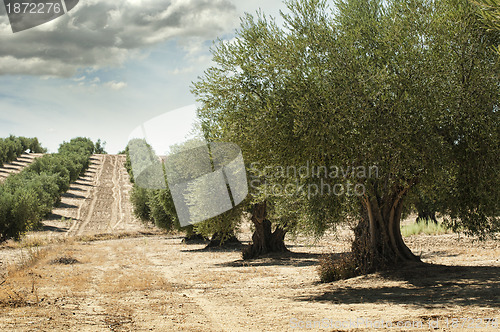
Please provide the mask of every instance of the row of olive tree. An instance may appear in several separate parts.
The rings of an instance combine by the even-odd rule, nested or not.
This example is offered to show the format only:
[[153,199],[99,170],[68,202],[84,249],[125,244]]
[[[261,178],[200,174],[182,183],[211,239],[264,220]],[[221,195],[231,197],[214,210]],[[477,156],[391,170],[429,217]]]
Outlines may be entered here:
[[[164,168],[151,147],[143,140],[135,139],[130,141],[123,153],[126,154],[127,159],[125,165],[130,176],[130,180],[133,184],[133,188],[131,194],[131,202],[134,208],[134,214],[140,219],[145,222],[150,222],[160,228],[168,230],[180,230],[186,232],[186,240],[190,240],[211,239],[210,245],[221,245],[225,243],[229,240],[236,241],[235,232],[238,224],[237,220],[241,219],[242,211],[241,206],[226,212],[221,215],[197,224],[181,227],[178,217],[174,202],[165,177],[163,182],[166,188],[162,189],[148,189],[137,185],[133,172],[130,154],[130,150],[133,150],[135,154],[134,159],[135,165],[134,169],[142,169],[146,167],[151,167],[151,169],[158,167]],[[194,142],[188,141],[183,144],[171,147],[174,154],[190,147]],[[183,168],[190,163],[196,162],[196,160],[178,160],[180,167]],[[233,221],[228,224],[227,220]],[[165,175],[165,168],[162,173]],[[146,170],[145,174],[148,175]]]
[[23,233],[37,227],[42,218],[48,215],[52,209],[60,200],[61,194],[68,190],[70,183],[76,180],[81,173],[89,166],[90,157],[94,151],[94,144],[89,138],[76,138],[61,144],[58,153],[46,155],[36,160],[28,167],[24,169],[21,173],[9,176],[0,186],[0,242],[10,238],[19,238]]
[[11,162],[18,158],[21,154],[28,150],[31,153],[45,153],[46,149],[41,146],[37,138],[16,137],[16,136],[11,135],[6,138],[0,138],[0,166],[6,163]]
[[[135,182],[129,151],[132,149],[138,153],[142,153],[145,155],[136,156],[135,160],[143,160],[149,165],[150,161],[160,165],[160,161],[156,157],[150,146],[142,140],[138,139],[134,139],[129,142],[126,148],[123,152],[127,157],[125,165],[130,177],[130,181],[134,184],[131,194],[131,201],[134,208],[134,214],[141,220],[145,222],[151,222],[160,228],[168,230],[179,229],[180,227],[175,210],[174,204],[169,189],[148,189],[138,186]],[[142,149],[145,143],[149,150]],[[139,145],[141,148],[134,149],[134,145]],[[151,155],[154,158],[151,160]]]
[[[252,199],[252,220],[256,228],[253,240],[260,243],[247,257],[271,250],[269,240],[275,232],[280,238],[285,230],[308,229],[320,234],[325,230],[347,220],[359,220],[355,243],[363,243],[357,264],[367,271],[384,266],[419,260],[405,244],[400,231],[400,222],[404,206],[420,197],[439,197],[437,209],[448,217],[449,226],[484,236],[499,230],[500,176],[498,169],[500,154],[499,121],[499,62],[491,47],[500,43],[498,31],[487,31],[478,20],[476,8],[465,0],[337,0],[331,9],[324,0],[292,0],[287,3],[290,14],[282,14],[284,26],[261,13],[245,16],[233,42],[219,41],[212,50],[214,64],[194,86],[193,90],[202,106],[198,111],[208,141],[234,142],[241,147],[247,164],[256,163],[269,169],[285,169],[310,165],[333,167],[377,167],[378,176],[343,177],[281,176],[277,178],[261,176]],[[324,193],[313,195],[302,189],[290,195],[267,191],[263,185],[297,183],[297,188],[318,188],[339,185],[361,185],[363,190],[354,195]],[[278,225],[272,235],[268,219]]]

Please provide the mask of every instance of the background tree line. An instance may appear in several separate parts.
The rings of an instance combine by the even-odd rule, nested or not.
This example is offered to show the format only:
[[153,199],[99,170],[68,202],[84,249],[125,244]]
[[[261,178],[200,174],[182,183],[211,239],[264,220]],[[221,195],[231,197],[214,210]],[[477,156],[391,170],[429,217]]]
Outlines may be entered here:
[[11,162],[18,158],[21,154],[27,151],[31,153],[45,153],[46,149],[42,148],[39,143],[37,138],[16,137],[12,135],[6,138],[0,138],[0,166],[3,166],[3,164]]
[[[186,232],[185,240],[199,240],[210,239],[209,245],[214,246],[220,245],[228,241],[237,241],[235,234],[238,227],[245,204],[241,204],[236,208],[197,224],[181,227],[178,218],[173,199],[166,180],[164,164],[158,158],[150,145],[143,140],[135,139],[130,141],[126,148],[122,153],[127,157],[125,165],[130,176],[130,180],[133,184],[133,189],[131,195],[131,201],[134,208],[134,214],[140,219],[145,222],[150,222],[160,228],[167,230],[178,230]],[[161,168],[164,176],[163,180],[165,187],[164,189],[147,189],[137,184],[134,177],[130,154],[131,148],[135,154],[134,159],[135,165],[134,169],[139,170],[144,168],[142,163],[153,169]],[[173,153],[179,152],[184,149],[194,148],[198,142],[188,141],[183,144],[171,147]],[[181,163],[180,168],[186,165],[187,160],[176,160]],[[147,169],[142,176],[149,177]],[[189,162],[196,162],[196,160],[192,160]],[[233,221],[228,223],[229,220]]]
[[[130,177],[130,181],[134,184],[131,195],[131,201],[134,207],[134,214],[141,220],[145,222],[151,222],[158,227],[166,230],[181,229],[175,211],[174,203],[168,188],[164,189],[146,189],[139,186],[135,183],[135,178],[133,173],[130,154],[130,150],[136,145],[140,148],[134,149],[142,155],[135,156],[135,161],[138,162],[143,159],[146,166],[152,163],[158,167],[161,163],[154,153],[150,145],[143,140],[135,139],[130,141],[125,149],[121,153],[126,154],[126,161],[125,166]],[[136,169],[142,169],[142,165],[136,165]],[[149,149],[143,149],[145,144]]]
[[0,186],[0,242],[10,238],[18,239],[22,234],[39,226],[40,221],[50,213],[53,207],[57,205],[60,200],[61,194],[68,190],[71,182],[75,181],[89,165],[91,156],[94,152],[94,144],[89,138],[75,138],[61,144],[56,154],[49,154],[37,159],[29,166],[17,174],[9,176]]

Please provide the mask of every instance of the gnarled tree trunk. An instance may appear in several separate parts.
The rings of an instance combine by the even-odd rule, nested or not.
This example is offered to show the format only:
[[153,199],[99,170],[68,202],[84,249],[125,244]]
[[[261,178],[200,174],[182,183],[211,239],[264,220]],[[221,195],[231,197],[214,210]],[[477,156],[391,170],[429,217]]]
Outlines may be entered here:
[[405,262],[419,262],[420,258],[412,253],[403,240],[400,229],[401,216],[403,207],[403,199],[407,190],[400,189],[391,195],[382,198],[375,195],[371,197],[365,197],[363,201],[364,212],[360,221],[355,230],[355,239],[352,245],[352,251],[358,267],[361,273],[366,273],[392,266],[396,266]]
[[279,226],[277,226],[273,233],[271,230],[271,222],[266,219],[266,202],[265,202],[254,205],[251,219],[255,227],[255,230],[252,236],[252,244],[245,248],[242,253],[243,259],[250,259],[255,258],[261,255],[273,252],[287,252],[288,250],[285,245],[284,240],[286,234],[286,230]]

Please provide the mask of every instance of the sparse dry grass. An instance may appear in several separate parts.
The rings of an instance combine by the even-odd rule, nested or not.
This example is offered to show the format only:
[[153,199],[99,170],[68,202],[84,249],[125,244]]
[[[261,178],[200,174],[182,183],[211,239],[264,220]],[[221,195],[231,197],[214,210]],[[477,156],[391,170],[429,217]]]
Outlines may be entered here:
[[0,307],[22,307],[36,305],[40,304],[40,298],[38,289],[39,279],[42,277],[31,269],[23,269],[21,270],[17,270],[9,274],[8,278],[4,280],[0,286]]
[[451,233],[452,231],[447,228],[441,223],[435,223],[431,221],[421,221],[414,223],[401,226],[401,234],[406,237],[413,235],[423,234],[430,235],[438,235]]
[[149,231],[124,232],[116,233],[110,233],[88,234],[74,237],[74,241],[79,242],[90,242],[108,240],[131,238],[146,237],[151,236],[166,235],[171,233],[158,229],[153,230]]
[[157,229],[149,231],[142,231],[128,232],[112,233],[88,234],[74,237],[58,236],[50,236],[42,234],[34,234],[22,237],[21,240],[16,241],[14,240],[8,240],[0,244],[0,249],[15,249],[26,248],[43,247],[51,245],[65,244],[70,244],[76,242],[90,242],[106,240],[110,240],[128,238],[146,237],[150,236],[167,235],[172,235],[172,234],[162,230],[155,230]]
[[147,291],[153,291],[157,290],[168,291],[173,291],[173,285],[160,276],[143,271],[132,270],[134,271],[127,271],[123,273],[112,272],[105,275],[98,288],[99,293],[104,294],[119,294],[124,292]]
[[[41,242],[27,242],[19,243],[19,252],[14,262],[8,265],[6,269],[6,273],[0,286],[0,306],[15,307],[38,305],[42,299],[39,296],[40,280],[46,276],[43,275],[44,267],[61,258],[60,252],[66,252],[70,253],[62,256],[66,258],[70,258],[72,254],[69,248],[73,243],[73,240],[56,241],[49,245],[41,246],[32,244]],[[58,285],[62,288],[69,285],[77,287],[83,281],[80,275],[76,280],[72,274],[67,275],[72,280],[58,280]]]
[[19,241],[11,240],[6,241],[0,244],[0,249],[15,249],[26,248],[43,247],[48,246],[54,244],[59,244],[63,243],[74,240],[71,238],[53,236],[51,237],[44,235],[30,235],[22,237]]
[[57,258],[50,261],[50,264],[57,264],[70,265],[80,263],[78,260],[70,256],[65,255]]
[[45,248],[36,246],[34,247],[27,247],[21,248],[18,262],[12,264],[8,267],[7,271],[24,270],[30,268],[36,264],[40,260],[46,257],[49,251],[49,248]]

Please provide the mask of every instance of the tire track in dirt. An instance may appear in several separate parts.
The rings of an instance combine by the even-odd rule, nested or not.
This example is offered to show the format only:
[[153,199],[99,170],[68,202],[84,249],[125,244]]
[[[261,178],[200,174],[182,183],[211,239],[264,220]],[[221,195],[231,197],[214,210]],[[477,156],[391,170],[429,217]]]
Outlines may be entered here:
[[[75,222],[66,235],[80,235],[85,227],[89,224],[91,216],[97,202],[98,196],[94,193],[100,185],[100,180],[102,175],[104,164],[104,158],[100,158],[100,163],[98,166],[95,178],[93,180],[93,186],[88,193],[86,199],[79,207],[77,213],[77,217]],[[82,211],[87,208],[88,208],[90,212],[85,218],[82,218]],[[83,220],[83,222],[80,221]]]
[[85,171],[75,182],[71,183],[70,188],[65,193],[61,195],[61,200],[57,207],[54,208],[51,213],[46,219],[42,221],[43,227],[43,231],[39,232],[31,232],[30,236],[46,235],[50,237],[55,236],[63,236],[74,235],[76,229],[79,228],[82,222],[82,212],[90,202],[94,188],[98,182],[100,169],[102,164],[102,156],[98,155],[94,155],[90,157],[90,165]]
[[123,221],[122,200],[122,187],[121,185],[122,181],[120,169],[120,166],[124,166],[119,164],[119,158],[115,158],[114,164],[113,175],[113,191],[114,205],[112,210],[111,227],[112,230],[116,229],[119,224]]
[[[128,214],[123,212],[124,204],[129,203],[129,191],[123,188],[127,189],[128,179],[123,173],[127,174],[124,166],[125,160],[125,156],[121,155],[103,155],[101,164],[97,173],[95,184],[89,194],[87,202],[80,210],[80,219],[84,221],[76,227],[70,234],[78,236],[88,234],[111,233],[115,231],[122,230],[130,231],[139,230],[143,228],[141,223],[131,216],[131,207]],[[128,221],[124,222],[125,218]]]
[[126,231],[138,231],[145,230],[147,227],[139,220],[134,215],[133,206],[130,201],[130,196],[133,186],[129,179],[129,175],[125,167],[126,157],[125,155],[121,155],[116,161],[117,165],[115,168],[115,173],[117,185],[116,186],[116,208],[117,216],[111,228],[113,232]]
[[[183,289],[173,292],[179,298],[189,302],[197,308],[200,318],[209,324],[211,331],[227,331],[229,326],[231,331],[249,331],[248,324],[256,318],[252,316],[252,311],[249,304],[244,301],[235,306],[235,298],[231,296],[228,290],[214,282],[213,287],[209,284],[221,276],[210,271],[214,267],[200,266],[199,261],[195,259],[185,260],[181,254],[169,253],[169,261],[165,261],[163,252],[158,253],[148,252],[146,258],[152,266],[147,270],[151,271],[153,266],[158,269],[161,268],[159,274],[169,282],[173,284],[184,285]],[[224,260],[223,255],[214,260],[220,259],[217,264],[223,264]],[[175,241],[171,241],[170,246],[175,246]],[[214,259],[218,254],[211,254]]]
[[130,192],[132,188],[125,166],[126,159],[125,155],[93,155],[88,169],[78,180],[71,184],[70,188],[61,198],[61,202],[58,207],[54,209],[48,219],[43,221],[44,230],[40,232],[33,232],[34,235],[45,234],[51,236],[58,236],[62,235],[67,237],[125,232],[133,232],[145,230],[146,226],[134,217],[133,208],[130,202]]

